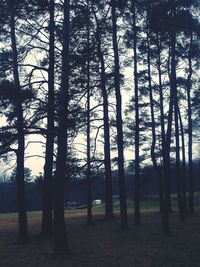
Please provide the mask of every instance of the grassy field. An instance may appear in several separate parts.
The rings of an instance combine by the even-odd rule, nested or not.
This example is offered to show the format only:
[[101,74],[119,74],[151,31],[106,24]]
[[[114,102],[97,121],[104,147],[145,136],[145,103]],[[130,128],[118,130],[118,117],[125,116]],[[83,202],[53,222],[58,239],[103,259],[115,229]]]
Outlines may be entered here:
[[[150,200],[146,201],[141,201],[140,205],[142,210],[147,210],[151,209],[152,210],[159,211],[159,202],[156,200]],[[127,207],[129,211],[133,210],[134,206],[134,205],[133,201],[128,200],[127,203]],[[94,212],[98,211],[102,211],[103,212],[105,207],[103,206],[105,205],[98,205],[100,206],[95,206],[93,209]],[[114,211],[119,211],[120,205],[118,201],[115,201],[113,205]]]
[[30,238],[30,242],[25,245],[17,245],[15,242],[17,238],[17,214],[0,214],[0,267],[26,267],[24,266],[35,267],[60,267],[64,266],[69,267],[89,266],[94,267],[107,267],[111,266],[116,267],[165,267],[169,266],[180,267],[200,267],[200,255],[199,251],[200,245],[200,215],[199,210],[184,223],[180,223],[177,212],[171,213],[171,223],[173,232],[173,236],[169,238],[163,237],[160,221],[160,215],[156,206],[152,203],[143,203],[142,222],[141,226],[135,227],[133,222],[132,203],[128,202],[130,230],[122,231],[119,228],[118,203],[115,204],[116,218],[107,222],[103,218],[103,207],[94,207],[94,223],[90,226],[86,226],[86,210],[66,211],[66,222],[69,244],[71,251],[70,255],[57,258],[53,253],[52,247],[53,247],[52,241],[42,241],[39,235],[41,220],[41,212],[32,212],[28,213],[28,217]]

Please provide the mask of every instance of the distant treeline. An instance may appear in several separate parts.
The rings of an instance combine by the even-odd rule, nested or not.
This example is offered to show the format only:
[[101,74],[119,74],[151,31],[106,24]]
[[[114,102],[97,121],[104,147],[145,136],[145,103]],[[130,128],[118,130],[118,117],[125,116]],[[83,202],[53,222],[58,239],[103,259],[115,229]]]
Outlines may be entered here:
[[[72,201],[81,203],[79,204],[84,206],[87,202],[87,181],[84,179],[78,180],[70,179],[66,182],[65,189],[65,206],[67,203]],[[17,198],[16,187],[15,182],[0,182],[0,212],[17,212]],[[158,194],[157,178],[155,173],[153,167],[147,167],[142,170],[141,177],[141,198],[158,198],[159,192]],[[42,210],[42,182],[39,178],[38,180],[26,183],[27,203],[27,211]],[[105,180],[104,175],[100,176],[96,176],[92,178],[92,200],[99,199],[105,202]],[[130,200],[134,198],[134,179],[133,174],[127,171],[125,176],[126,178],[126,184],[127,196]],[[200,169],[200,163],[194,163],[195,191],[200,191],[200,181],[199,177]],[[113,195],[117,200],[117,196],[119,196],[119,191],[117,171],[113,171]],[[175,166],[172,166],[171,187],[171,192],[174,193],[176,192],[176,181],[174,173]],[[189,186],[187,182],[187,192]]]

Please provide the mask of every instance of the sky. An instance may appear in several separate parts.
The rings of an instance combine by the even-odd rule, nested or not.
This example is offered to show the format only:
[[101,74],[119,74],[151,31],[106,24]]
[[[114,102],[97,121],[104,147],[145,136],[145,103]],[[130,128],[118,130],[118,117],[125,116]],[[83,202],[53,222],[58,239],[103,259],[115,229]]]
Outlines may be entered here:
[[[26,142],[26,146],[28,144],[26,148],[26,152],[25,167],[26,167],[30,168],[32,172],[32,176],[35,176],[43,172],[44,164],[45,141],[45,138],[39,135],[31,135],[27,138]],[[127,92],[122,86],[122,107],[123,111],[127,108],[128,103],[129,104],[130,100],[133,95],[133,89],[131,88],[130,89],[130,90],[127,94]],[[132,86],[133,75],[132,68],[128,67],[130,68],[126,68],[125,72],[124,72],[126,84],[130,82],[130,88]],[[125,161],[129,161],[133,159],[134,157],[134,152],[133,147],[129,147],[124,150]],[[8,175],[12,170],[11,166],[12,167],[16,160],[12,160],[10,164],[2,164],[0,171],[8,170]],[[194,153],[194,157],[198,155],[199,153],[199,144],[197,143],[193,145]],[[83,143],[83,136],[80,135],[75,141],[75,143]],[[0,120],[0,125],[2,126],[6,124],[5,118],[1,117]],[[81,153],[78,153],[78,158],[82,159],[85,155]],[[103,144],[99,143],[100,144],[97,148],[97,150],[102,151],[102,145]],[[116,157],[117,156],[116,152],[111,152],[112,157]],[[79,146],[79,145],[75,147],[80,150],[83,150],[83,147]],[[125,116],[124,111],[123,113],[123,117],[125,120]],[[187,145],[187,141],[186,139],[186,143]]]
[[[45,142],[45,138],[39,135],[30,135],[26,140],[25,167],[26,167],[30,168],[32,172],[32,176],[36,176],[41,172],[43,172],[44,164]],[[122,92],[122,107],[124,111],[129,103],[130,99],[131,96],[125,91],[121,90]],[[2,164],[1,169],[1,170],[5,171],[7,170],[8,175],[12,170],[11,166],[12,167],[15,163],[15,159],[13,157],[13,159],[8,166],[8,164]],[[129,148],[125,150],[125,160],[129,161],[129,160],[133,158],[133,149]],[[132,79],[132,69],[126,69],[125,77],[128,81],[128,79]],[[75,143],[82,143],[83,141],[82,136],[79,136],[75,141]],[[2,126],[7,124],[4,118],[0,118],[0,125]],[[81,153],[78,153],[78,156],[81,160],[81,158],[85,157],[85,155]],[[102,151],[102,145],[99,145],[99,147],[97,147],[97,151]],[[116,156],[116,152],[111,152],[112,156],[114,157]],[[81,150],[83,150],[81,146],[76,147]],[[125,116],[124,113],[123,116]]]

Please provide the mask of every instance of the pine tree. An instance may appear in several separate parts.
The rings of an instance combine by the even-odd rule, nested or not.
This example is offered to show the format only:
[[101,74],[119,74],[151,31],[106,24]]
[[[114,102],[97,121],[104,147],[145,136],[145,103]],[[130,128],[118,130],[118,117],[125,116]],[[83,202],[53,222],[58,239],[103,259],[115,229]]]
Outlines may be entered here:
[[127,205],[126,198],[125,177],[124,170],[124,146],[123,133],[122,112],[121,94],[120,89],[120,72],[119,55],[117,37],[117,29],[116,8],[116,0],[111,0],[112,25],[113,50],[114,52],[114,81],[115,85],[116,103],[116,111],[117,131],[117,135],[118,157],[118,173],[119,181],[120,203],[120,210],[121,228],[127,230],[128,226]]
[[59,94],[58,111],[58,120],[59,124],[58,129],[58,144],[56,164],[56,168],[54,188],[54,202],[53,206],[54,218],[54,248],[56,253],[60,254],[67,253],[69,250],[68,246],[65,226],[64,207],[64,183],[66,172],[67,145],[68,116],[68,110],[69,72],[69,53],[70,31],[69,27],[70,17],[70,0],[65,0],[63,4],[64,19],[63,20],[63,34],[62,63],[61,86]]
[[47,131],[46,142],[45,163],[44,170],[43,193],[43,205],[42,228],[42,236],[48,236],[52,234],[53,228],[52,205],[52,172],[53,168],[54,146],[54,137],[55,133],[54,128],[54,116],[55,118],[54,111],[55,102],[54,83],[54,67],[55,63],[54,56],[55,58],[54,51],[55,40],[54,33],[55,26],[54,15],[54,0],[50,0],[49,5],[49,12],[50,16],[49,27],[49,57],[48,80],[48,93],[47,116]]
[[22,103],[21,94],[21,89],[19,76],[18,63],[18,56],[16,39],[15,26],[15,14],[16,4],[14,1],[10,0],[8,6],[10,13],[10,34],[11,38],[12,56],[12,61],[13,77],[17,100],[16,98],[17,129],[17,137],[18,141],[17,156],[17,171],[16,178],[17,182],[18,202],[18,210],[19,230],[18,243],[25,243],[28,239],[28,230],[27,223],[26,204],[25,187],[24,174],[24,154],[25,148],[24,125],[24,120]]

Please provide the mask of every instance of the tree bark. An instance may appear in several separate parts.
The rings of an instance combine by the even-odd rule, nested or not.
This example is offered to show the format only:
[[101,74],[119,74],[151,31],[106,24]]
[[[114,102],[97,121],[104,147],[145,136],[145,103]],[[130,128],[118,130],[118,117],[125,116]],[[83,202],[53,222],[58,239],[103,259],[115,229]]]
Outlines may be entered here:
[[134,49],[134,84],[135,104],[135,177],[134,198],[134,215],[135,225],[140,225],[140,187],[139,174],[140,170],[139,147],[139,100],[138,79],[138,68],[137,63],[138,65],[137,48],[137,40],[136,19],[136,13],[135,2],[132,1],[132,9],[133,29],[133,39],[134,45],[133,43]]
[[170,236],[171,234],[170,224],[169,219],[169,214],[171,205],[170,204],[170,151],[171,137],[172,125],[173,105],[173,93],[171,88],[170,91],[170,101],[169,105],[168,124],[166,137],[165,142],[165,144],[163,148],[163,157],[164,177],[164,196],[163,200],[162,217],[162,223],[163,231],[165,236]]
[[50,36],[49,43],[49,59],[48,82],[48,93],[47,116],[47,130],[46,145],[45,160],[44,171],[43,194],[43,203],[42,226],[42,234],[44,237],[52,235],[53,229],[52,206],[52,177],[53,163],[54,141],[54,103],[55,99],[54,88],[54,66],[55,62],[54,57],[54,44],[55,40],[54,33],[55,26],[54,17],[54,0],[50,0],[49,5],[49,12],[50,16],[49,29]]
[[87,223],[89,226],[92,222],[92,197],[91,178],[91,166],[90,147],[90,13],[89,0],[87,2],[87,11],[88,15],[87,26],[87,194],[88,198],[87,209]]
[[186,167],[185,150],[185,145],[184,130],[182,120],[180,109],[179,107],[178,113],[179,117],[180,129],[181,135],[182,151],[182,182],[183,202],[183,210],[185,215],[188,215],[187,203],[186,188]]
[[[165,235],[166,236],[170,236],[171,232],[169,220],[169,213],[171,209],[170,192],[170,155],[171,141],[172,123],[173,117],[174,97],[174,79],[170,79],[170,90],[169,109],[168,114],[167,129],[164,146],[163,147],[163,156],[164,176],[164,197],[163,202],[162,221],[163,231]],[[171,75],[173,75],[172,72]]]
[[96,34],[97,42],[97,51],[100,64],[101,85],[103,100],[103,109],[104,131],[104,154],[105,176],[105,180],[106,184],[105,189],[106,189],[105,204],[105,217],[107,218],[111,218],[114,216],[113,213],[112,191],[112,173],[111,166],[110,145],[110,133],[109,118],[108,101],[108,97],[106,85],[106,80],[105,65],[104,58],[101,46],[101,41],[99,25],[97,17],[95,15],[95,18],[97,26]]
[[19,77],[18,64],[18,56],[16,40],[15,25],[14,3],[10,3],[10,19],[11,35],[12,57],[12,64],[14,80],[14,83],[16,91],[16,105],[17,127],[17,137],[18,141],[17,156],[17,172],[16,176],[17,184],[17,189],[18,211],[18,221],[19,225],[18,242],[23,243],[27,241],[28,237],[27,221],[26,204],[25,185],[24,176],[24,157],[25,147],[24,126],[23,109],[22,102],[21,89]]
[[147,45],[148,49],[147,54],[148,74],[149,93],[150,106],[151,112],[152,133],[152,139],[151,152],[151,156],[154,168],[157,176],[158,184],[159,195],[160,203],[160,211],[162,210],[163,202],[163,198],[162,179],[162,175],[160,167],[158,166],[155,154],[156,140],[156,128],[155,124],[154,105],[153,92],[152,88],[151,71],[151,66],[150,47],[149,32],[147,29]]
[[[169,54],[167,62],[167,67],[168,75],[170,83],[170,97],[174,98],[173,95],[174,91],[172,89],[171,76],[171,68],[170,70],[171,66],[171,45],[169,42],[169,52],[168,52]],[[170,157],[169,160],[169,175],[168,173],[169,179],[169,187],[171,190],[171,176],[170,161]],[[171,213],[172,211],[171,196],[169,193],[169,199],[168,203],[169,207],[168,208]],[[174,107],[174,100],[173,98],[171,102],[170,100],[169,106],[169,110]],[[171,118],[171,120],[168,118],[168,125],[167,132],[169,128],[169,125],[171,122],[172,124],[173,118]],[[173,110],[172,111],[171,116],[173,116]],[[166,134],[166,138],[167,140],[167,135],[168,131]],[[170,121],[171,121],[170,123],[169,122]]]
[[120,213],[121,229],[127,229],[128,227],[128,218],[127,211],[126,192],[125,179],[124,168],[124,149],[123,132],[122,111],[122,104],[120,88],[120,72],[119,55],[117,39],[117,29],[116,8],[116,0],[111,0],[112,25],[112,36],[114,55],[114,82],[115,86],[116,104],[116,110],[117,132],[117,136],[118,158],[118,173],[119,181],[120,203]]
[[64,211],[64,185],[66,174],[66,168],[67,146],[67,140],[68,118],[68,105],[69,75],[69,47],[70,37],[69,22],[69,18],[70,0],[64,0],[63,7],[64,14],[63,25],[63,38],[62,61],[61,86],[59,94],[58,107],[58,119],[59,123],[58,130],[58,144],[56,166],[55,180],[54,203],[54,246],[55,252],[59,254],[66,253],[69,251],[67,240],[65,224]]
[[[164,112],[163,95],[162,75],[161,66],[161,46],[158,34],[157,35],[157,43],[158,61],[158,69],[159,87],[160,105],[160,117],[161,135],[161,144],[162,150],[161,148],[163,163],[164,161],[164,153],[163,153],[165,145],[165,123]],[[164,199],[163,190],[163,179],[159,182],[160,194],[160,203],[162,203],[162,208],[160,205],[160,210],[162,213],[163,203],[163,197]],[[162,174],[161,175],[162,177]]]
[[194,212],[194,179],[193,160],[193,154],[192,156],[193,150],[192,146],[193,142],[193,135],[192,137],[193,131],[192,111],[191,106],[191,79],[193,72],[192,67],[191,48],[193,41],[193,35],[191,32],[190,43],[190,48],[188,57],[188,61],[189,71],[187,81],[187,91],[188,119],[188,150],[189,174],[189,210],[190,214],[193,214]]
[[[174,99],[174,110],[175,130],[176,150],[176,174],[177,192],[177,196],[179,211],[180,218],[182,221],[185,220],[185,215],[183,210],[182,191],[181,175],[180,170],[180,152],[179,131],[179,123],[178,112],[179,108],[178,97],[177,87],[176,66],[176,56],[175,58],[176,50],[176,35],[174,27],[172,30],[171,39],[171,78],[170,76],[173,91]],[[176,11],[174,7],[172,10],[172,17],[173,21],[176,15]]]

